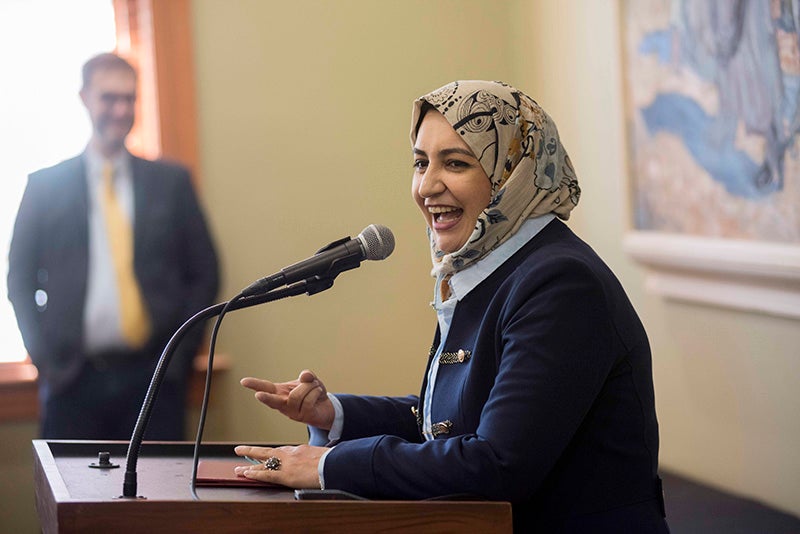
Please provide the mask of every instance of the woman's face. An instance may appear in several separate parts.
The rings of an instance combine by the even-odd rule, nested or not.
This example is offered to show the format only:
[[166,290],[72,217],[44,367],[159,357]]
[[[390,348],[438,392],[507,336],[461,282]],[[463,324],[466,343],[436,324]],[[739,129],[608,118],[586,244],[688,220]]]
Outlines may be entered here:
[[478,216],[490,204],[491,190],[489,178],[467,144],[438,111],[430,110],[425,114],[418,131],[414,148],[414,174],[412,186],[412,195],[432,232],[437,247],[445,253],[455,252],[465,244],[474,230]]

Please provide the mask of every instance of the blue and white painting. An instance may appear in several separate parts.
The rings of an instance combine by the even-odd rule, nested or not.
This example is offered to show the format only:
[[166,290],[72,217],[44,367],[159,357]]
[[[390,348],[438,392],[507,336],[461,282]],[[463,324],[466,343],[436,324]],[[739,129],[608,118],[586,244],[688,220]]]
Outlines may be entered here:
[[786,243],[800,243],[800,34],[800,0],[628,0],[624,2],[626,61],[631,139],[634,225],[636,230],[651,230],[714,237],[749,239]]

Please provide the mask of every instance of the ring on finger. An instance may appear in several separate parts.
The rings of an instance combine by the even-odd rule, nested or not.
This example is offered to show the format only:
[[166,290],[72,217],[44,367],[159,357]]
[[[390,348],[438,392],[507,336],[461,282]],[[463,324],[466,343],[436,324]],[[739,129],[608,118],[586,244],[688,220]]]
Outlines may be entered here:
[[275,471],[280,469],[281,465],[281,461],[279,458],[272,456],[265,460],[263,465],[266,470],[271,470]]

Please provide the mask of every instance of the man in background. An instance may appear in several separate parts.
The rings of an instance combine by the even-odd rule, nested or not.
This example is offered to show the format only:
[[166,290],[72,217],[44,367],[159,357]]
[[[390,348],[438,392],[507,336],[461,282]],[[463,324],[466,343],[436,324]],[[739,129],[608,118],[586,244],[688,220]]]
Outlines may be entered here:
[[[39,371],[40,435],[47,439],[129,439],[156,363],[171,335],[187,318],[212,303],[218,290],[217,256],[187,169],[179,165],[136,158],[127,151],[125,142],[134,122],[137,76],[133,66],[115,54],[101,54],[90,59],[83,67],[83,84],[80,94],[94,129],[85,151],[76,157],[30,175],[17,215],[9,253],[8,292],[27,351]],[[145,439],[172,440],[184,439],[186,385],[203,332],[199,326],[185,338],[173,356],[152,413]]]

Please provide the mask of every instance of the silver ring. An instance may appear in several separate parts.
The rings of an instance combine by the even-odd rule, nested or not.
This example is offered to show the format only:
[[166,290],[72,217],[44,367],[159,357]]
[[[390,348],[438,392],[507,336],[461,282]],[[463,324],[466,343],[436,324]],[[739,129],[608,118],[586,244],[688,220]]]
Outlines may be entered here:
[[272,456],[265,460],[263,465],[266,470],[279,470],[281,466],[281,461],[279,458]]

